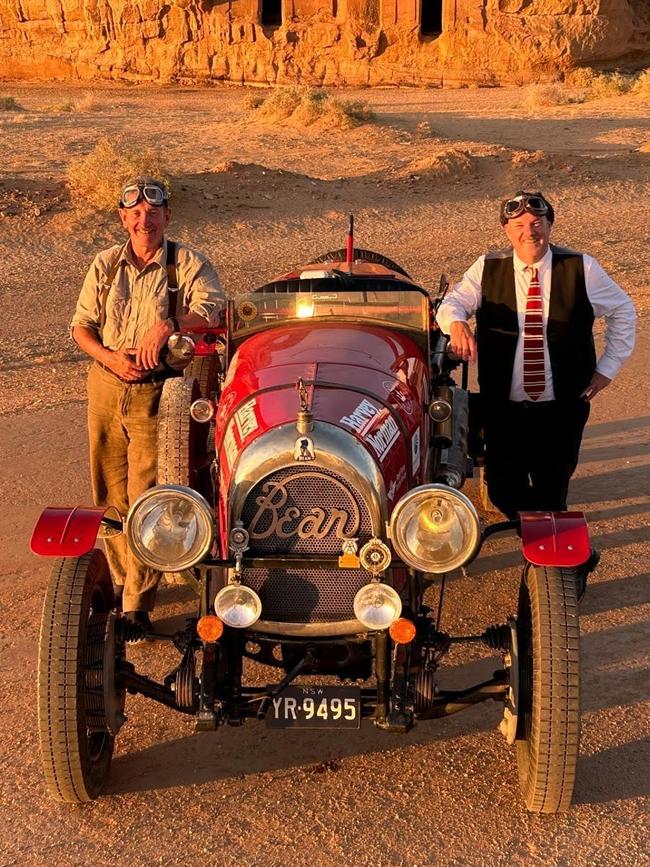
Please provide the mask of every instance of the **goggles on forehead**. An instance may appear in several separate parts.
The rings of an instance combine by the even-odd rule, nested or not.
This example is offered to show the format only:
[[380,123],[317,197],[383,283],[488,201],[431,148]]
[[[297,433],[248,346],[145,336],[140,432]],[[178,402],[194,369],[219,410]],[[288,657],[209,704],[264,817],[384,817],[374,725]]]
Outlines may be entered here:
[[547,216],[549,212],[549,207],[547,202],[541,197],[537,195],[532,195],[522,194],[504,202],[502,209],[503,219],[508,220],[519,216],[526,211],[536,216]]
[[127,209],[133,207],[144,199],[149,204],[155,206],[160,206],[167,203],[167,194],[163,187],[156,184],[134,184],[125,187],[122,192],[120,206]]

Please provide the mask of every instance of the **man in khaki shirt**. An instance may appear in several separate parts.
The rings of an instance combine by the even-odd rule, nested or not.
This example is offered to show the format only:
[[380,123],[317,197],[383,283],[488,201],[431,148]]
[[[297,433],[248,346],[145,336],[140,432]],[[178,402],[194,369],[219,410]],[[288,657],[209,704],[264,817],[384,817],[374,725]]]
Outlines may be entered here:
[[[123,187],[119,210],[120,219],[129,236],[127,242],[99,252],[86,275],[71,325],[72,337],[94,361],[88,376],[88,414],[91,480],[95,504],[116,507],[123,516],[138,496],[156,483],[157,413],[164,380],[171,374],[160,361],[160,351],[173,333],[213,322],[226,302],[218,277],[209,261],[201,254],[182,244],[172,244],[177,286],[176,314],[169,316],[171,293],[168,265],[170,246],[164,236],[171,217],[166,186],[155,178],[134,178]],[[148,612],[152,611],[160,574],[141,564],[130,551],[123,533],[105,540],[106,551],[118,598],[122,597],[123,610],[131,620],[151,629]]]

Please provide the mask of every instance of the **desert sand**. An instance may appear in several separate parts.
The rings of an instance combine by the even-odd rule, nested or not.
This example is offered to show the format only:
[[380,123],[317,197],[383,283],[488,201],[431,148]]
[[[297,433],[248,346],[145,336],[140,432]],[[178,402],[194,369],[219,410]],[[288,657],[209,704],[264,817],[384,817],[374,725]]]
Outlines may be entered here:
[[[650,453],[648,203],[650,195],[650,122],[645,104],[634,96],[530,111],[521,88],[441,90],[366,90],[344,94],[370,103],[377,122],[347,131],[259,124],[243,107],[244,90],[101,85],[87,98],[87,86],[3,85],[25,110],[0,113],[0,464],[2,547],[0,554],[2,737],[0,741],[0,865],[172,864],[267,865],[635,865],[648,864],[648,668]],[[130,699],[106,795],[83,809],[52,803],[43,790],[35,724],[35,669],[40,610],[50,564],[31,555],[26,543],[43,505],[88,503],[84,393],[86,362],[66,334],[82,278],[95,252],[122,237],[116,218],[71,201],[63,181],[70,158],[89,152],[99,135],[124,136],[136,144],[159,144],[174,178],[172,235],[208,253],[230,294],[242,293],[283,270],[344,244],[347,213],[355,213],[358,244],[394,258],[427,286],[436,287],[441,271],[456,279],[478,254],[503,243],[496,215],[499,198],[520,188],[543,190],[556,206],[555,241],[593,254],[634,298],[640,314],[637,351],[613,385],[596,399],[569,499],[587,513],[594,543],[603,553],[582,608],[583,736],[574,807],[566,816],[528,816],[518,797],[514,754],[496,730],[501,709],[489,703],[446,720],[421,723],[408,737],[384,734],[368,726],[346,737],[268,732],[257,723],[194,736],[191,720],[139,699]],[[450,584],[447,628],[471,631],[514,611],[520,560],[515,537],[489,543],[469,573]],[[184,588],[166,587],[161,592],[156,619],[178,624],[192,602]],[[490,670],[495,660],[476,651],[451,655],[448,663],[469,679]],[[129,650],[138,666],[160,674],[174,659],[159,646]],[[51,110],[67,100],[85,107],[69,112]]]

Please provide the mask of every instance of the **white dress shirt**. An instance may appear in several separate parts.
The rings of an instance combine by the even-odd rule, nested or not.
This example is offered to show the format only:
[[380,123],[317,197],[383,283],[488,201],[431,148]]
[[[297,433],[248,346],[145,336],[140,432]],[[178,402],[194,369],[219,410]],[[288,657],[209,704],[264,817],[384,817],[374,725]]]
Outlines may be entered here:
[[[611,380],[615,377],[624,361],[631,355],[634,346],[636,313],[631,299],[612,279],[596,260],[582,253],[587,296],[596,317],[605,317],[605,348],[597,363],[596,370]],[[481,289],[485,258],[483,254],[476,260],[450,292],[438,310],[437,321],[442,331],[448,335],[453,321],[467,321],[481,305],[482,294]],[[530,276],[528,266],[513,252],[515,288],[519,333],[515,354],[510,395],[510,400],[521,401],[530,399],[523,388],[523,337],[526,306]],[[529,267],[537,268],[542,291],[544,336],[545,388],[538,400],[545,401],[554,399],[553,379],[546,335],[551,290],[552,252],[550,246],[543,258]]]

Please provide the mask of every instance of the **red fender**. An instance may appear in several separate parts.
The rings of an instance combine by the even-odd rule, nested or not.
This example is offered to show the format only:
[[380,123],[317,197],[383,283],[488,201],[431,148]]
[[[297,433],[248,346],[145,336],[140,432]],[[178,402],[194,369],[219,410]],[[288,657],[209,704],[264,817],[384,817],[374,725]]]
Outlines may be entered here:
[[53,556],[76,557],[83,555],[94,547],[101,521],[108,507],[76,507],[72,508],[48,507],[41,514],[34,529],[30,542],[31,551],[40,556]]
[[584,514],[580,512],[521,512],[519,515],[521,523],[522,548],[526,560],[535,565],[543,566],[572,567],[582,564],[589,559],[591,552],[588,528]]
[[196,326],[189,329],[187,333],[191,336],[195,343],[195,348],[194,352],[195,356],[208,356],[216,354],[220,348],[219,339],[227,343],[228,331],[226,327],[202,326]]

